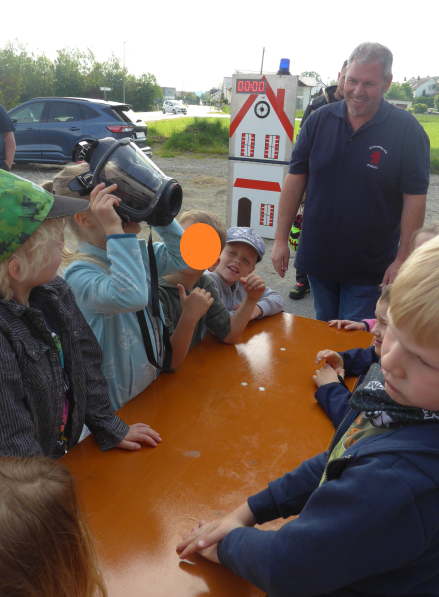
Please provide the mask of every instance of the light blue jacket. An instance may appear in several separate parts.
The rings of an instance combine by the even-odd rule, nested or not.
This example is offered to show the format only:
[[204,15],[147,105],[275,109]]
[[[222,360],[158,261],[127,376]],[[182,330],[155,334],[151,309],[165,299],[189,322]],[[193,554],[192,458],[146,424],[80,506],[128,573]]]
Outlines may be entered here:
[[[146,241],[133,234],[118,234],[107,237],[107,251],[86,243],[80,243],[79,251],[89,253],[101,259],[109,269],[110,273],[98,265],[84,260],[77,260],[67,267],[64,277],[73,290],[77,303],[95,335],[103,351],[102,370],[108,382],[111,406],[113,412],[145,389],[158,376],[158,370],[148,363],[136,312],[144,308],[156,361],[161,365],[163,361],[163,347],[162,324],[155,321],[149,304],[151,281]],[[159,277],[167,275],[188,267],[180,255],[180,241],[183,231],[175,219],[169,226],[153,228],[162,237],[163,243],[153,243]]]

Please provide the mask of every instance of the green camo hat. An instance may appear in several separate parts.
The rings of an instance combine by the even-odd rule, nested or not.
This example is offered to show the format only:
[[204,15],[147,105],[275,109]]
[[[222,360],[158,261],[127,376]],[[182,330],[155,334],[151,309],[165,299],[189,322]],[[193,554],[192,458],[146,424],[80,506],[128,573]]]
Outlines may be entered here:
[[0,263],[20,248],[45,220],[67,216],[84,211],[89,207],[89,202],[81,199],[53,195],[36,184],[0,169]]

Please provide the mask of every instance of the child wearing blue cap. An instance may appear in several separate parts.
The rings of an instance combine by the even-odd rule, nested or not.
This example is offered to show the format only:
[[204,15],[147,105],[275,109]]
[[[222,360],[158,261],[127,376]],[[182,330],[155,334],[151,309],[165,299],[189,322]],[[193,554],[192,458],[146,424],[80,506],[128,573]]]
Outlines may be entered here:
[[[254,271],[256,264],[261,261],[265,253],[265,245],[261,237],[255,233],[253,229],[245,227],[232,227],[227,232],[227,238],[226,245],[222,251],[217,266],[205,272],[213,281],[218,292],[228,311],[233,314],[239,307],[247,294],[240,280],[242,277],[246,277]],[[267,287],[259,299],[251,315],[251,319],[260,318],[278,313],[283,310],[284,302],[282,296],[277,292]]]

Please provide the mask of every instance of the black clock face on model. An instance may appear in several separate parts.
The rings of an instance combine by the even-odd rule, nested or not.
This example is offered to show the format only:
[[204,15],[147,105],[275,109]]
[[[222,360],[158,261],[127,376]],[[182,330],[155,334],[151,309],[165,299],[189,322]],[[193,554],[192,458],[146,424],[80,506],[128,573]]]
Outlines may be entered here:
[[270,107],[268,103],[264,101],[259,101],[255,106],[254,111],[257,117],[260,118],[265,118],[269,115],[270,111]]

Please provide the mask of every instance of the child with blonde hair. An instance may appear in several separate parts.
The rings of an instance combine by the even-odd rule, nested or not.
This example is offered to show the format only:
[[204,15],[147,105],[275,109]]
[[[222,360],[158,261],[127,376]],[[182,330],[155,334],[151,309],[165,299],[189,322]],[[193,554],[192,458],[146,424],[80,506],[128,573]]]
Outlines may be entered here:
[[[401,267],[392,287],[387,331],[382,345],[381,364],[372,364],[364,382],[353,394],[350,405],[360,414],[343,436],[336,430],[328,451],[306,461],[293,471],[270,483],[268,487],[219,520],[206,524],[202,522],[178,546],[182,560],[196,552],[210,560],[225,565],[272,597],[307,595],[333,597],[364,595],[368,597],[438,595],[439,576],[439,238],[434,238],[415,250]],[[289,520],[278,530],[263,530],[252,527],[280,517]]]
[[37,457],[30,458],[0,457],[0,525],[1,529],[0,546],[0,597],[108,597],[99,569],[94,546],[85,520],[80,510],[74,481],[67,468],[47,458]]
[[129,426],[109,410],[108,386],[101,370],[102,353],[94,335],[77,306],[70,288],[57,274],[62,257],[65,218],[82,212],[88,205],[85,200],[52,195],[37,185],[0,170],[0,226],[2,230],[0,251],[0,454],[14,456],[43,455],[58,458],[77,444],[85,422],[103,450],[119,447],[130,450],[140,449],[140,441],[156,446],[160,436],[148,426],[140,423]]
[[[112,194],[117,185],[106,187],[101,183],[95,187],[85,199],[89,202],[89,209],[68,219],[68,226],[78,241],[78,251],[69,252],[63,262],[65,269],[64,278],[72,288],[77,303],[94,333],[103,351],[102,370],[108,382],[112,413],[141,392],[156,378],[160,371],[148,359],[137,313],[143,311],[155,361],[159,366],[163,365],[164,355],[163,326],[162,321],[154,316],[151,306],[151,275],[146,242],[136,236],[141,230],[140,224],[133,221],[123,225],[114,208],[119,205],[120,199]],[[180,255],[180,241],[183,231],[175,219],[170,225],[154,228],[164,241],[154,244],[154,252],[159,276],[177,271],[187,266]],[[76,176],[89,170],[88,163],[66,167],[53,181],[53,191],[75,198],[79,195],[69,189],[68,184]]]

